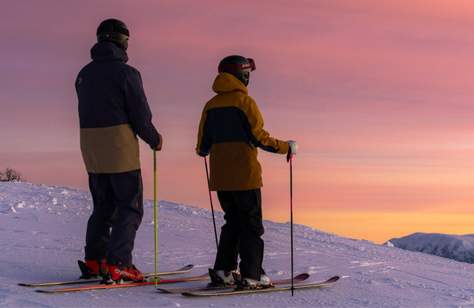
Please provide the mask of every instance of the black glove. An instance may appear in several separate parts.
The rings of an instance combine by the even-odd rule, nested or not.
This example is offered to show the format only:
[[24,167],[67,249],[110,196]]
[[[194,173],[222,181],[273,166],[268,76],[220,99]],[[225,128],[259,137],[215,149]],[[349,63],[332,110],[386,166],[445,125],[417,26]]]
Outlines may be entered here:
[[205,157],[210,154],[206,152],[199,151],[198,155],[202,157]]
[[161,151],[163,142],[163,138],[161,134],[158,133],[159,138],[159,142],[155,147],[151,146],[152,150],[157,151]]

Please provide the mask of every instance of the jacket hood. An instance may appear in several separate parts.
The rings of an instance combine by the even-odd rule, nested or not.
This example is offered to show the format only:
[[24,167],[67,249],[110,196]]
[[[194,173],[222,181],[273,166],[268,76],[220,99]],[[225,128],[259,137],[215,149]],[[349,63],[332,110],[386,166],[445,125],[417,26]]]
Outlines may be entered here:
[[92,47],[91,52],[91,58],[95,61],[103,62],[110,61],[121,61],[126,63],[128,60],[128,56],[126,52],[111,42],[104,41],[97,43]]
[[240,91],[246,93],[244,94],[248,94],[248,90],[247,88],[242,82],[232,75],[228,73],[219,73],[215,79],[212,87],[213,91],[219,94],[220,93],[230,92],[235,91]]

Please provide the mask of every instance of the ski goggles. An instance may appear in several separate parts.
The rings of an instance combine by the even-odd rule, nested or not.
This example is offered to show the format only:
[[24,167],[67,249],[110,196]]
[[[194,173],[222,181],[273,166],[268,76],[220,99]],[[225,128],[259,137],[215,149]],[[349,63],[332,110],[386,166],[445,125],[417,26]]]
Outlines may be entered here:
[[239,64],[235,63],[235,64],[228,63],[219,65],[218,70],[220,72],[227,72],[231,71],[235,72],[240,71],[246,71],[250,72],[255,70],[256,68],[255,62],[254,60],[250,58],[246,58],[246,59],[248,63]]
[[250,71],[254,71],[256,69],[256,65],[254,60],[251,58],[247,58],[248,64],[243,64],[241,65],[241,69],[244,70],[249,69]]

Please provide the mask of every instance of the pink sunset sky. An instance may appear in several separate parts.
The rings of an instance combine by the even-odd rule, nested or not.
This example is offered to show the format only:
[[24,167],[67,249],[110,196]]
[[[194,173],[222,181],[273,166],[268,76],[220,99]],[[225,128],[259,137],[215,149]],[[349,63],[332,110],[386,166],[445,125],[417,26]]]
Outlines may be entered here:
[[[468,0],[352,1],[337,0],[291,1],[186,1],[172,0],[150,1],[51,1],[2,1],[0,17],[1,50],[0,67],[0,168],[12,167],[22,172],[30,182],[87,188],[87,178],[80,155],[77,104],[74,88],[76,73],[90,60],[89,51],[95,41],[95,30],[101,20],[112,17],[124,20],[130,29],[129,63],[141,71],[155,123],[166,140],[158,159],[159,198],[209,208],[203,161],[194,154],[198,122],[203,105],[213,95],[211,88],[219,59],[230,54],[240,54],[256,59],[257,69],[252,75],[249,90],[258,103],[266,121],[266,128],[275,138],[297,140],[301,149],[295,161],[295,221],[337,234],[380,242],[416,231],[452,233],[474,233],[474,3]],[[260,156],[264,171],[264,215],[266,219],[285,221],[289,220],[288,167],[283,157],[262,152]],[[142,166],[147,197],[151,197],[152,187],[151,151],[142,143]]]

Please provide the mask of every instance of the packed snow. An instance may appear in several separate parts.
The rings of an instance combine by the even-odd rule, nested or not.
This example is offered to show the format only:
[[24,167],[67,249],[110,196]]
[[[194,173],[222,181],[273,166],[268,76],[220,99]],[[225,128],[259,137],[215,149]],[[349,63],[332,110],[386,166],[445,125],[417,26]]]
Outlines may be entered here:
[[[75,279],[80,275],[75,261],[83,257],[83,245],[86,222],[91,211],[91,199],[88,192],[62,187],[51,187],[26,183],[0,183],[0,244],[2,248],[0,256],[0,307],[7,307],[188,307],[465,307],[474,306],[474,265],[430,255],[374,244],[370,242],[343,238],[300,225],[295,226],[295,272],[307,272],[311,274],[310,281],[319,281],[338,273],[344,278],[329,288],[297,291],[293,297],[287,292],[218,298],[190,299],[177,294],[169,295],[157,293],[152,286],[134,288],[51,295],[36,293],[33,289],[17,286],[18,282],[50,281]],[[215,248],[210,212],[204,209],[163,201],[159,205],[159,270],[166,270],[192,263],[197,266],[189,275],[204,274],[213,263]],[[264,266],[271,277],[280,278],[289,276],[289,225],[265,221],[266,232],[264,236],[266,245]],[[137,237],[134,261],[144,271],[153,271],[153,243],[152,202],[146,202],[145,217]],[[217,224],[222,225],[222,214],[217,214]],[[188,285],[201,285],[206,282],[195,282]]]
[[471,234],[467,235],[454,235],[431,233],[415,233],[404,237],[391,239],[387,244],[391,246],[412,251],[416,251],[452,259],[463,262],[474,263],[474,235]]

